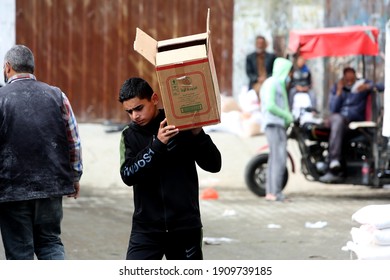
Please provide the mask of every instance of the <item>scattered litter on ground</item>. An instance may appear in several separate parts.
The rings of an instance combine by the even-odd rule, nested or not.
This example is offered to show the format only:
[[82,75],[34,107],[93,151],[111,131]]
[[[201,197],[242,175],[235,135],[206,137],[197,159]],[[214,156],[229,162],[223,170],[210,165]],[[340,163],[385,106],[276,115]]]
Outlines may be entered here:
[[221,245],[223,243],[230,243],[234,241],[234,240],[229,238],[223,237],[217,237],[219,238],[213,237],[204,237],[203,240],[204,244],[207,245]]
[[269,224],[268,223],[267,228],[272,229],[280,229],[281,227],[281,225],[275,224]]
[[230,216],[234,216],[236,215],[236,211],[232,209],[226,209],[223,214],[224,217]]
[[327,226],[327,222],[325,221],[318,221],[314,223],[310,222],[306,222],[305,225],[305,227],[308,228],[318,229],[323,228]]

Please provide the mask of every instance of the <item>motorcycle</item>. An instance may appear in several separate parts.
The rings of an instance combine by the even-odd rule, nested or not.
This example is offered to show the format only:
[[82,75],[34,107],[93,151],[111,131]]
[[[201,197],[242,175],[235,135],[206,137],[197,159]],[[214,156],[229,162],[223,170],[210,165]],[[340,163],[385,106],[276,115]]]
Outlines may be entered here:
[[[342,169],[340,180],[331,184],[344,184],[363,185],[375,187],[381,187],[386,184],[390,184],[390,162],[388,157],[390,150],[388,139],[379,135],[378,127],[370,122],[351,122],[344,141],[343,152]],[[300,116],[294,121],[287,131],[288,139],[293,139],[297,143],[300,154],[300,171],[308,181],[320,181],[320,177],[328,171],[328,144],[330,129],[321,122],[302,121],[302,117],[306,114],[310,114],[315,110],[308,107],[302,109]],[[266,174],[268,158],[268,144],[259,148],[259,153],[252,158],[247,164],[245,170],[245,182],[250,191],[259,196],[264,196],[266,191]],[[291,153],[287,151],[291,173],[296,173],[296,163]],[[289,171],[286,165],[283,180],[282,190],[284,189],[289,179]]]

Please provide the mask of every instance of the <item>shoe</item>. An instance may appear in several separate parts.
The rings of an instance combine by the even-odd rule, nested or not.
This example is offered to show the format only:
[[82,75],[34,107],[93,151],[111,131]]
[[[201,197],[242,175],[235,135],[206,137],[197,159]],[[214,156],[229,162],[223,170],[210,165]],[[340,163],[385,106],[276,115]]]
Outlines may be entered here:
[[340,162],[338,161],[340,160],[331,160],[330,164],[329,165],[330,170],[335,171],[336,171],[340,170],[341,166]]
[[279,197],[277,197],[276,201],[279,202],[291,202],[291,199],[283,195]]
[[331,172],[327,172],[327,173],[319,178],[319,181],[325,183],[340,183],[342,181],[342,177],[339,176],[334,174]]
[[279,202],[287,201],[287,199],[283,193],[278,193],[276,196],[276,201],[281,201]]

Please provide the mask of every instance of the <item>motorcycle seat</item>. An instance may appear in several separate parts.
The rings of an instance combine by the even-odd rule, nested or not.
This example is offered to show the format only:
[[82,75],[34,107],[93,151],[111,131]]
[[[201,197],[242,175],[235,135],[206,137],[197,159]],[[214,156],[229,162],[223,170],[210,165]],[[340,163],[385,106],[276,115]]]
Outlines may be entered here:
[[354,130],[361,128],[374,128],[376,127],[376,123],[372,121],[363,121],[359,122],[350,122],[349,125],[349,129]]
[[374,128],[376,127],[376,123],[373,121],[371,120],[373,119],[372,112],[372,96],[368,94],[366,102],[365,115],[365,121],[354,121],[349,123],[349,129],[354,130],[361,128]]

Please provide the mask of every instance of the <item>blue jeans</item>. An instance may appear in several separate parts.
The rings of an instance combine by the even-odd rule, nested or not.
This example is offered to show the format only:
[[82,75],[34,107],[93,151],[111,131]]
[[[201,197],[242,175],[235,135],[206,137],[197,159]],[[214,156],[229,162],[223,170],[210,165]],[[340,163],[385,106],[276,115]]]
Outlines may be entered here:
[[61,223],[63,215],[62,202],[62,197],[57,198],[50,198],[11,202],[0,203],[0,226],[5,252],[6,258],[10,260],[33,260],[35,254],[38,259],[45,260],[63,260],[65,257],[64,247],[60,239],[61,229]]

